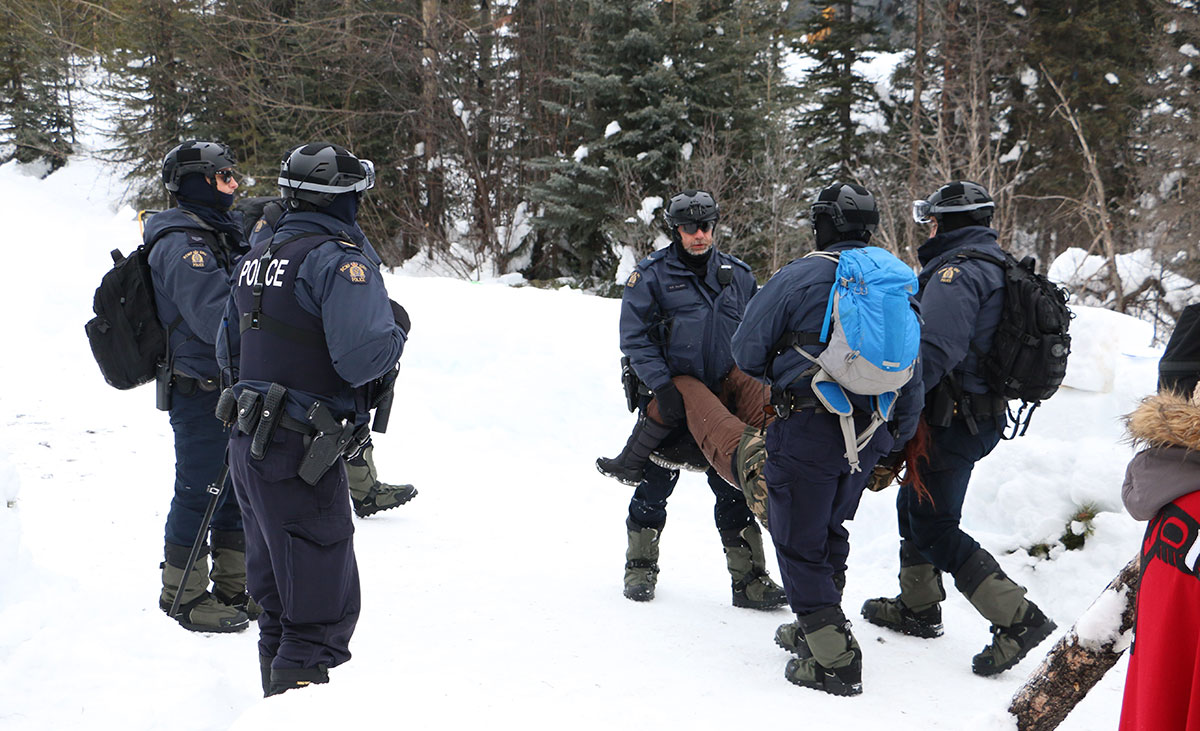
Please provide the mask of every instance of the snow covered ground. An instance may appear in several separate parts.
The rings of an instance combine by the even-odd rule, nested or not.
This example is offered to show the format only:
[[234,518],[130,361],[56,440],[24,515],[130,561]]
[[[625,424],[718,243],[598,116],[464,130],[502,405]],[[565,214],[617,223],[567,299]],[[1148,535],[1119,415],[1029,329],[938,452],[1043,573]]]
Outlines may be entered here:
[[[782,676],[788,656],[772,644],[773,630],[791,615],[734,609],[712,513],[711,495],[700,476],[684,475],[669,508],[657,600],[636,605],[620,595],[629,489],[597,474],[592,460],[620,449],[631,425],[618,381],[617,302],[578,293],[390,274],[388,289],[411,312],[414,328],[403,361],[391,431],[375,440],[382,477],[417,484],[421,495],[409,505],[356,523],[364,603],[349,662],[333,671],[330,685],[261,699],[254,630],[233,637],[186,633],[157,609],[163,525],[171,494],[173,455],[168,417],[154,409],[152,388],[119,393],[103,383],[83,336],[93,291],[115,247],[127,251],[139,241],[133,211],[111,207],[119,195],[106,170],[85,159],[39,181],[10,164],[0,168],[9,251],[0,289],[4,350],[0,374],[0,729],[461,728],[520,724],[527,728],[771,728],[1006,729],[1006,703],[1038,661],[1138,548],[1142,527],[1122,512],[1118,491],[1129,452],[1117,417],[1154,388],[1156,352],[1148,349],[1149,326],[1109,312],[1080,308],[1068,385],[1037,412],[1028,436],[1002,445],[978,467],[963,523],[1059,624],[1060,632],[1014,670],[990,680],[971,675],[969,658],[989,640],[988,626],[953,589],[945,606],[946,636],[930,641],[894,635],[857,620],[854,629],[864,649],[865,695],[846,700],[791,686]],[[866,495],[852,530],[852,554],[844,608],[853,620],[865,598],[896,592],[897,542],[891,491]],[[1063,729],[1115,728],[1125,670],[1122,661],[1067,720]],[[1083,550],[1051,549],[1051,560],[1031,558],[1024,548],[1056,541],[1081,505],[1100,511]]]

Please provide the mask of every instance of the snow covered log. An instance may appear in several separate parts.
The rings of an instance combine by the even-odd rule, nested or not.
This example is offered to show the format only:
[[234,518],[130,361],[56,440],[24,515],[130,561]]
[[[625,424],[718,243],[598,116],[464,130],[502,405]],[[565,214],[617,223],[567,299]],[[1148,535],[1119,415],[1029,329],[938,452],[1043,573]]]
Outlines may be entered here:
[[1135,557],[1118,574],[1069,631],[1049,652],[1041,664],[1015,695],[1009,707],[1009,713],[1015,717],[1019,731],[1049,731],[1056,728],[1116,662],[1131,644],[1139,569],[1139,557]]

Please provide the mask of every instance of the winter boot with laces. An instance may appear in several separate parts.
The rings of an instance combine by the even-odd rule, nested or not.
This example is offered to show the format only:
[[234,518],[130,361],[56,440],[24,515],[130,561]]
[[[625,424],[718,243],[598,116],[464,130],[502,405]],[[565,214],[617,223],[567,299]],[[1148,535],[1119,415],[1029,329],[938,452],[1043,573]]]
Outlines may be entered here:
[[261,608],[249,595],[246,588],[245,537],[243,531],[225,531],[213,529],[211,533],[212,559],[212,568],[209,576],[213,585],[212,594],[223,604],[243,611],[252,622],[261,615]]
[[862,694],[862,652],[840,607],[835,606],[797,617],[803,640],[796,643],[798,656],[787,663],[785,677],[794,684],[819,690],[844,697]]
[[624,580],[624,597],[634,601],[648,601],[653,600],[658,572],[659,540],[662,528],[644,528],[627,519],[628,548],[627,549]]
[[1056,625],[1034,604],[1025,598],[1026,590],[1007,577],[991,554],[981,548],[974,553],[954,575],[956,586],[982,615],[992,623],[993,640],[972,660],[972,669],[976,674],[986,676],[998,674],[1013,667],[1056,629]]
[[418,494],[416,488],[411,485],[393,485],[380,482],[377,477],[377,473],[373,459],[373,444],[368,444],[353,458],[346,460],[347,477],[355,515],[361,518],[404,505]]
[[910,541],[901,541],[899,581],[901,590],[899,595],[893,598],[882,597],[867,600],[862,607],[862,616],[870,623],[912,636],[935,639],[944,633],[939,603],[946,598],[940,572],[924,558]]
[[184,569],[191,548],[168,543],[165,547],[165,560],[161,565],[163,586],[159,601],[160,610],[169,613],[177,593],[182,593],[178,613],[175,618],[182,627],[191,631],[222,633],[244,631],[249,625],[249,619],[243,611],[220,602],[208,589],[209,577],[207,547],[203,550],[185,580]]
[[740,530],[727,530],[720,533],[727,561],[727,565],[732,581],[732,604],[736,607],[764,610],[774,609],[787,604],[787,597],[782,588],[771,579],[767,572],[761,534],[756,523],[751,522]]
[[659,446],[666,437],[672,432],[672,428],[659,423],[643,415],[637,421],[627,443],[619,455],[614,458],[597,458],[596,463],[597,469],[603,474],[613,478],[626,485],[637,486],[642,482],[644,469],[652,450]]

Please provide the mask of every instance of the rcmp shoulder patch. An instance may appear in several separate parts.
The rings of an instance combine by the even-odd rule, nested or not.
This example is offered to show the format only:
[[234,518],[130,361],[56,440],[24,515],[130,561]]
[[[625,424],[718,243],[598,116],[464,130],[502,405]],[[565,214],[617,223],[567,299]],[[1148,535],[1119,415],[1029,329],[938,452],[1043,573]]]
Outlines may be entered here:
[[634,287],[640,279],[640,272],[636,270],[631,273],[627,280],[625,284],[626,287]]
[[185,253],[182,258],[193,268],[202,269],[207,265],[208,259],[211,255],[207,252],[199,249],[192,249]]
[[338,274],[353,284],[360,285],[368,283],[368,267],[364,262],[356,260],[351,260],[340,265],[338,269]]
[[953,282],[957,274],[961,271],[958,267],[952,266],[946,266],[938,271],[938,277],[940,281],[945,284],[949,284]]

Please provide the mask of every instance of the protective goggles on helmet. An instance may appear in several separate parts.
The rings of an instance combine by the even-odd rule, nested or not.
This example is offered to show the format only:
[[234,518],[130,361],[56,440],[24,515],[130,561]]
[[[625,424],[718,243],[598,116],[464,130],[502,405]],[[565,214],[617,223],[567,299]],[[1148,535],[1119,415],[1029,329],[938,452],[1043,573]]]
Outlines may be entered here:
[[919,224],[926,224],[930,222],[935,214],[968,212],[986,208],[994,208],[994,202],[988,201],[976,203],[956,205],[935,205],[926,200],[913,201],[912,208],[913,220]]
[[374,187],[376,176],[373,162],[366,159],[359,159],[363,171],[364,177],[348,185],[330,185],[307,180],[296,180],[281,174],[276,183],[281,187],[313,192],[337,194],[349,192],[363,192]]
[[679,225],[683,232],[693,236],[698,231],[707,232],[712,231],[715,227],[716,221],[709,221],[680,223]]

